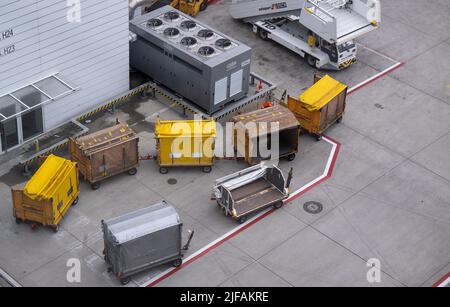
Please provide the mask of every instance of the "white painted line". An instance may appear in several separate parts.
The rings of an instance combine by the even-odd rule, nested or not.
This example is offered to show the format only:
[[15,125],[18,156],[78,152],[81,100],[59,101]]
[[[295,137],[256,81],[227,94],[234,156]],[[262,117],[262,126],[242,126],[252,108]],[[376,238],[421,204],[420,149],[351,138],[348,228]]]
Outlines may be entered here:
[[[171,268],[161,272],[152,278],[144,282],[140,287],[146,287],[157,283],[174,273],[174,272],[187,265],[196,258],[214,248],[215,246],[220,244],[247,228],[270,213],[274,209],[270,208],[267,208],[255,216],[244,223],[237,226],[232,229],[187,257],[183,261],[183,265],[179,268]],[[334,160],[336,157],[336,151],[339,144],[324,136],[322,139],[332,145],[332,149],[328,158],[323,174],[290,194],[288,201],[294,199],[298,195],[316,184],[328,176]]]
[[355,91],[363,87],[376,80],[380,78],[399,67],[403,65],[403,63],[401,62],[397,62],[397,63],[391,66],[375,75],[358,84],[354,86],[348,90],[348,94],[350,94]]
[[16,287],[21,287],[23,286],[19,283],[7,273],[3,270],[0,267],[0,276],[8,282],[11,286]]
[[447,279],[442,282],[442,283],[437,286],[438,287],[446,287],[450,285],[450,277],[447,278]]
[[357,45],[363,47],[365,49],[369,50],[369,51],[378,55],[395,63],[398,63],[398,60],[396,60],[380,52],[366,46],[359,43],[357,43]]

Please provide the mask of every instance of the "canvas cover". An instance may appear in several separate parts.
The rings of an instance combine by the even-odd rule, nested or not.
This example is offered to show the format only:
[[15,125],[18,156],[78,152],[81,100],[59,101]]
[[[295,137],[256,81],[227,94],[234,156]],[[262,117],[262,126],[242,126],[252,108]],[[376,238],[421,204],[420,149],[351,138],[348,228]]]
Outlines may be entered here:
[[130,275],[158,264],[178,258],[181,258],[181,231],[182,225],[179,216],[173,207],[169,205],[164,201],[162,201],[149,207],[132,212],[126,214],[103,222],[103,229],[107,261],[111,264],[115,274]]

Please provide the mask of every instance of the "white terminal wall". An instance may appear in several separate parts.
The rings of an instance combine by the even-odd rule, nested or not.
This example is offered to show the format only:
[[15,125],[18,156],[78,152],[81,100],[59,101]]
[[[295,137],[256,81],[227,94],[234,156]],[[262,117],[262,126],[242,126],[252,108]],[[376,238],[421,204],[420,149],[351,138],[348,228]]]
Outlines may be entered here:
[[79,89],[75,93],[45,105],[43,109],[45,132],[105,102],[129,89],[129,50],[128,37],[129,33],[128,0],[81,0],[81,23],[71,23],[67,21],[68,3],[75,1],[61,0],[0,0],[0,33],[13,29],[13,36],[0,40],[0,50],[13,45],[16,51],[0,56],[0,96],[8,93],[54,73],[59,73]]

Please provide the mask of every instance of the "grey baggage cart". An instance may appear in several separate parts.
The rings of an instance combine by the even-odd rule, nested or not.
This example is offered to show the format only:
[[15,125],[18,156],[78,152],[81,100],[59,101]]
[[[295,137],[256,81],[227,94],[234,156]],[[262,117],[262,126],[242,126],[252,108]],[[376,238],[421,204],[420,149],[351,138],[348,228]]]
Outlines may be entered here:
[[102,221],[102,226],[104,237],[104,251],[105,261],[111,265],[110,271],[120,279],[121,283],[125,285],[131,281],[130,277],[137,273],[162,264],[169,263],[178,268],[182,263],[183,250],[186,250],[194,233],[190,231],[190,236],[188,242],[185,247],[182,247],[182,225],[179,216],[173,207],[169,205],[164,201],[161,202],[146,208],[135,211],[106,221]]
[[226,216],[230,216],[235,219],[240,223],[244,223],[250,214],[256,211],[272,206],[277,209],[283,205],[283,200],[289,196],[289,187],[292,176],[292,168],[289,174],[287,181],[281,170],[275,166],[268,166],[263,163],[259,164],[216,180],[213,190],[213,196]]

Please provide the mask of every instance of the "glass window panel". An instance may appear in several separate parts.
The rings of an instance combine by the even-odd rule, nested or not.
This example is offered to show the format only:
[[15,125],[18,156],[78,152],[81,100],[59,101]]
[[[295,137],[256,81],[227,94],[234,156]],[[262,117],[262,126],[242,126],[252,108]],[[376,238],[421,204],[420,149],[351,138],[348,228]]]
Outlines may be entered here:
[[27,86],[11,94],[15,97],[31,108],[35,106],[43,103],[51,99],[49,98],[33,87],[31,86]]
[[[12,97],[8,95],[7,95],[5,96],[0,97],[0,112],[3,116],[7,118],[23,111],[27,108],[18,102]],[[1,121],[5,118],[0,117]]]
[[36,83],[34,85],[47,94],[54,98],[67,93],[71,92],[71,88],[68,87],[61,82],[59,80],[52,76],[52,77],[47,78]]
[[22,117],[22,126],[23,140],[27,140],[33,137],[42,133],[43,129],[42,108],[35,108],[34,110],[27,112],[23,113],[21,117]]

